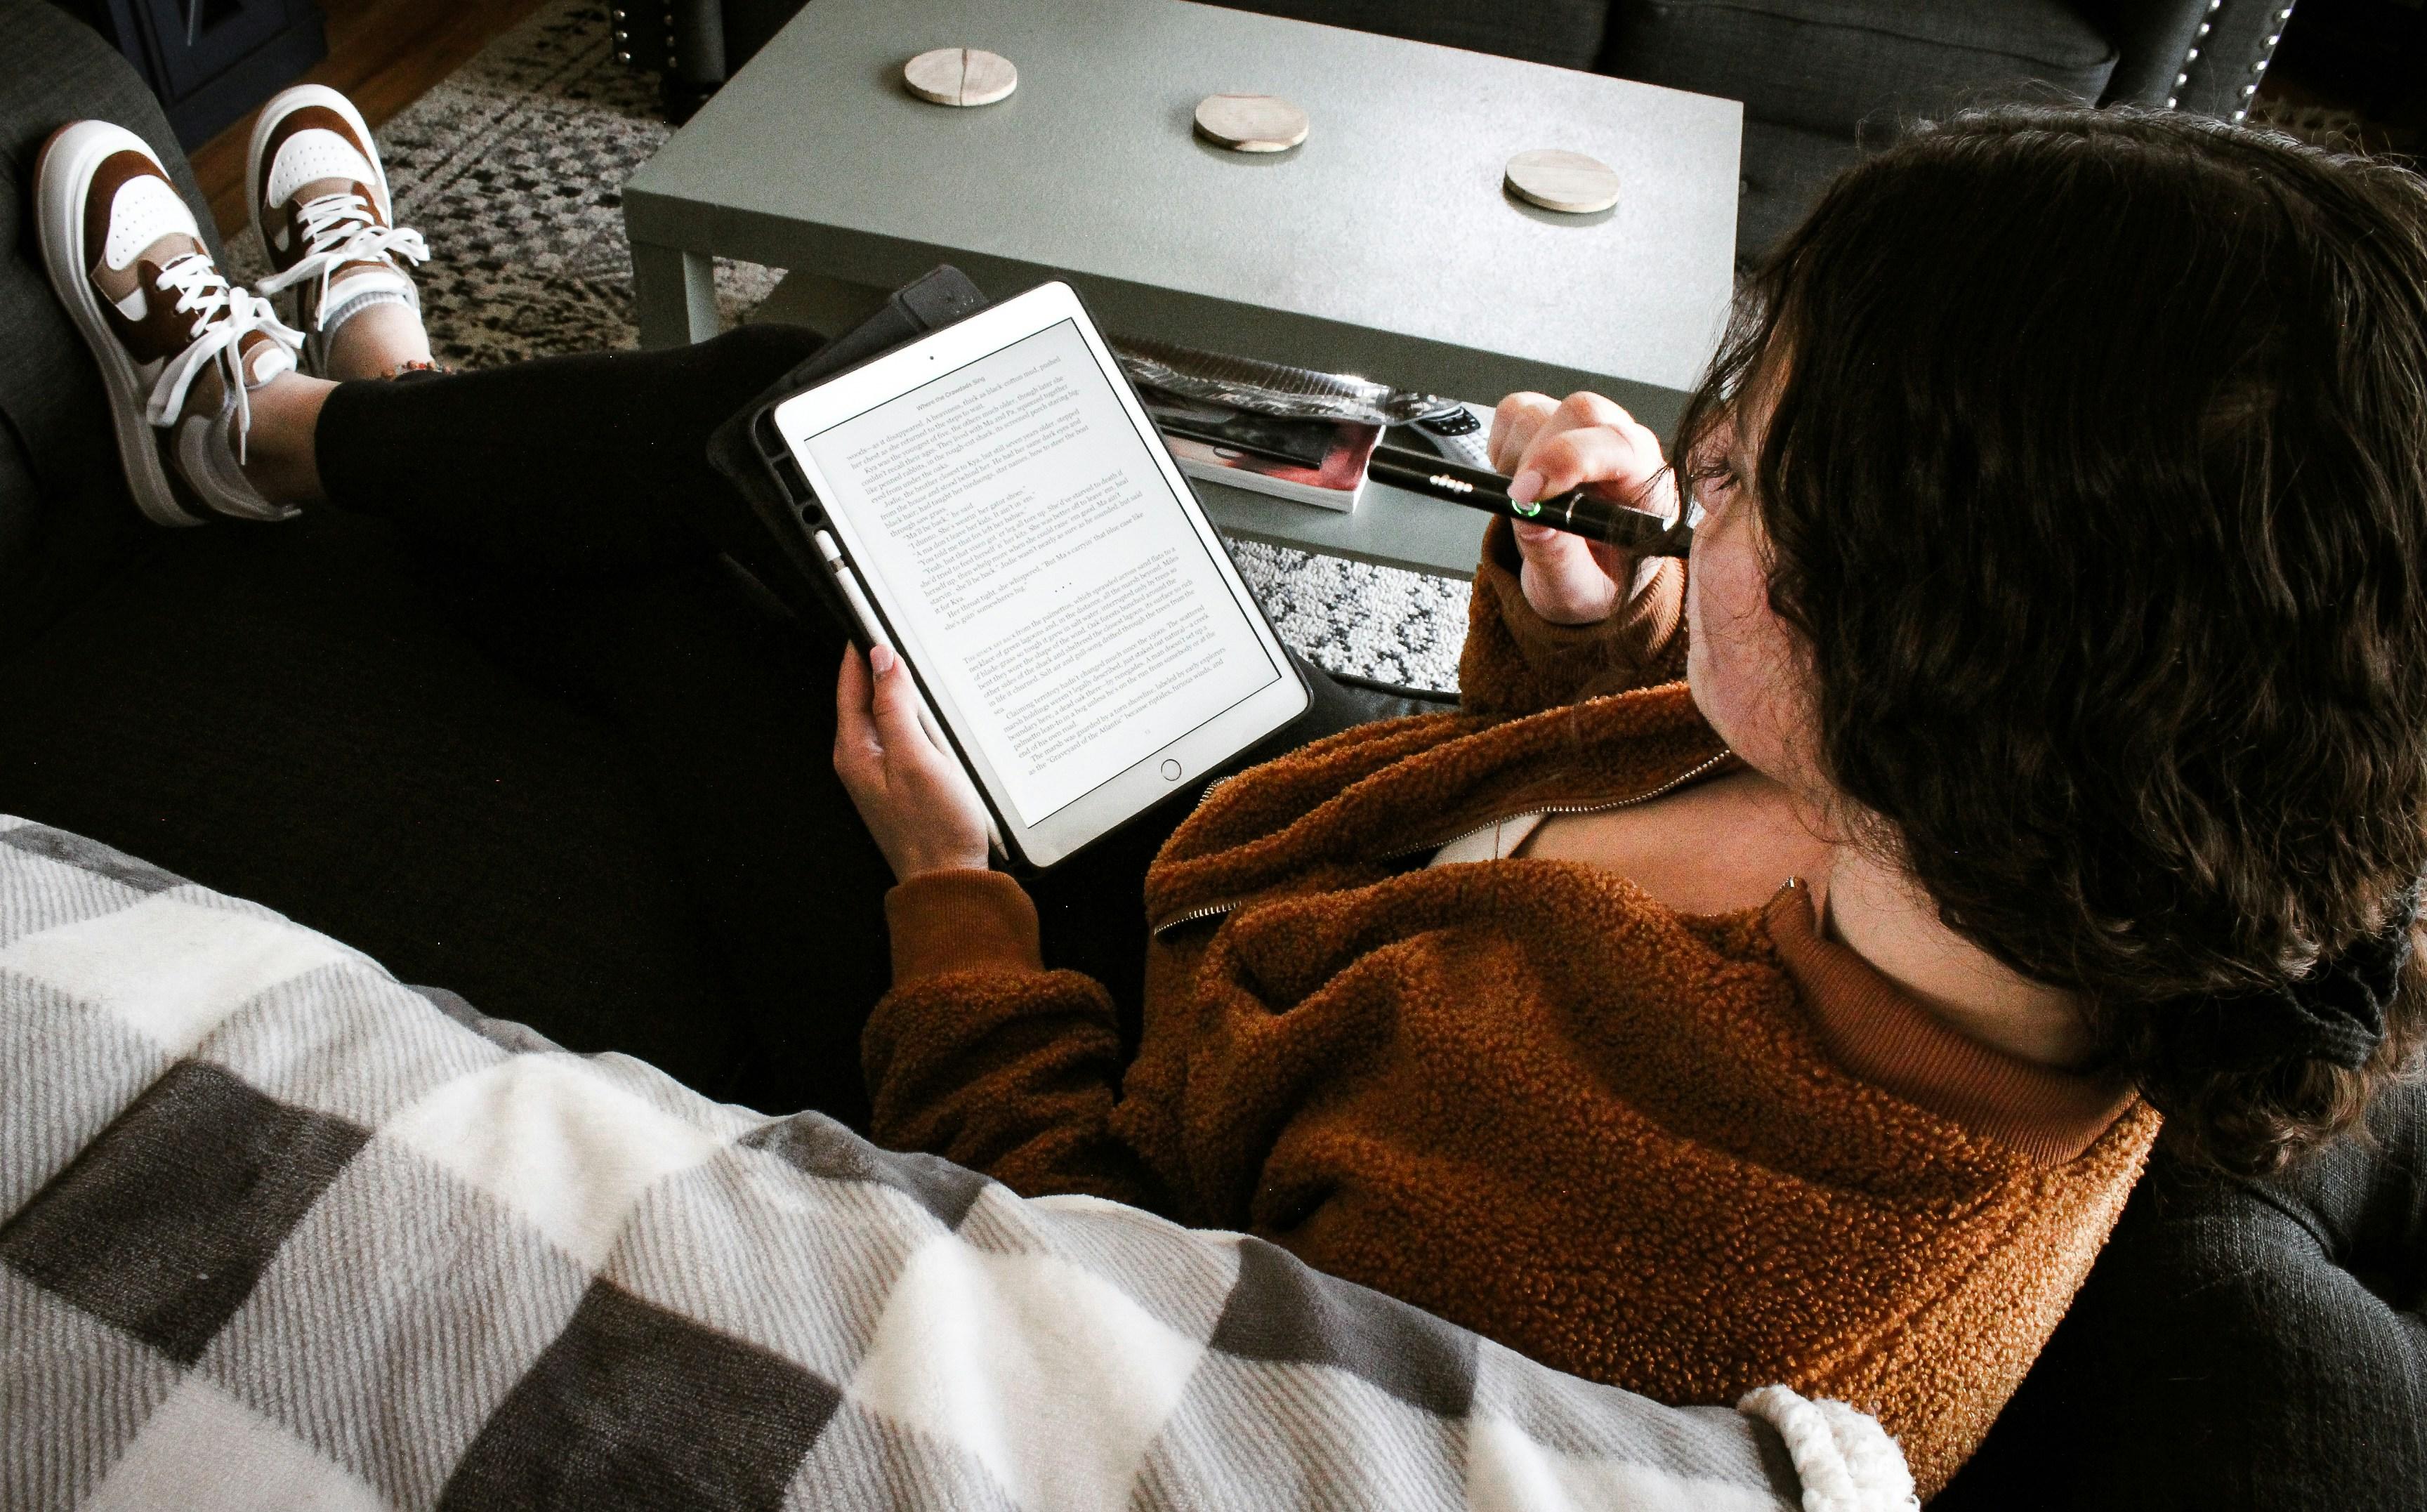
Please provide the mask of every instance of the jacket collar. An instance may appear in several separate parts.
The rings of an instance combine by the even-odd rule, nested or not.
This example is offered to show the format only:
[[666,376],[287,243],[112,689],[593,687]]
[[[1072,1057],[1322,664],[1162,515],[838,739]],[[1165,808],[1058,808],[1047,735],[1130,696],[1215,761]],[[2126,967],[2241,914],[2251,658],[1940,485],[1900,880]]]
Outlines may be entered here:
[[1784,888],[1762,912],[1774,945],[1831,1059],[1851,1074],[1960,1125],[1969,1133],[2010,1146],[2041,1166],[2066,1163],[2085,1152],[2132,1103],[2137,1094],[2123,1079],[2041,1065],[1970,1039],[1931,1014],[1923,1003],[1852,951],[1819,933],[1807,886]]

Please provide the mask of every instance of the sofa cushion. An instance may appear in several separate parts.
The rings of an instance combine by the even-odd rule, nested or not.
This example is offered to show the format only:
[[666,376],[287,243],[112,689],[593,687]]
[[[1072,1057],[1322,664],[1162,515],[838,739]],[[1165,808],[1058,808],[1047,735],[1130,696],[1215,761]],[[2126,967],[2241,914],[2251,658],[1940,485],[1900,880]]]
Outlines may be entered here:
[[2024,81],[2040,80],[2088,101],[2098,99],[2116,62],[2116,51],[2098,30],[2061,0],[1933,0],[1925,6],[1877,0],[1615,0],[1600,67],[1617,75],[1744,102],[1749,118],[1850,138],[1865,119],[1892,109],[1940,108],[1951,101],[2011,89]]
[[1232,8],[1582,70],[1592,69],[1603,43],[1605,0],[1508,0],[1484,7],[1467,0],[1217,0]]
[[2427,1476],[2427,1092],[2416,1081],[2384,1097],[2370,1116],[2370,1140],[2347,1142],[2272,1180],[2208,1179],[2169,1163],[2161,1150],[2069,1313],[1973,1461],[1933,1504],[1933,1509],[2227,1507],[2256,1510],[2417,1508]]
[[1836,135],[1750,119],[1744,122],[1736,248],[1739,266],[1751,264],[1800,223],[1830,182],[1863,154],[1857,143]]
[[[0,69],[0,650],[17,644],[84,591],[104,567],[145,529],[126,492],[97,368],[48,285],[31,203],[40,147],[57,125],[82,117],[110,120],[138,134],[153,147],[191,203],[204,200],[156,102],[129,64],[88,27],[47,0],[0,0],[0,33],[19,60],[41,59],[40,65]],[[205,215],[204,235],[219,249]]]

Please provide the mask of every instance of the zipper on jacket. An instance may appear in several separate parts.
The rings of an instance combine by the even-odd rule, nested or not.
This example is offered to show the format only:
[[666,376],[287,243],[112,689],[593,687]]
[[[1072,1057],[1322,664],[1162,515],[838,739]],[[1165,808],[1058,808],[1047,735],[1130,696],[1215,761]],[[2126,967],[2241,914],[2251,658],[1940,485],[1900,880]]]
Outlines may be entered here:
[[[1665,795],[1703,775],[1734,756],[1732,750],[1723,751],[1650,789],[1629,797],[1589,804],[1550,805],[1522,812],[1566,816],[1595,814],[1640,805]],[[1376,860],[1389,861],[1428,850],[1436,851],[1519,816],[1513,814],[1496,818],[1438,840],[1409,846],[1379,855]],[[1169,930],[1231,911],[1246,901],[1242,898],[1193,908],[1151,927],[1150,935],[1158,935]]]

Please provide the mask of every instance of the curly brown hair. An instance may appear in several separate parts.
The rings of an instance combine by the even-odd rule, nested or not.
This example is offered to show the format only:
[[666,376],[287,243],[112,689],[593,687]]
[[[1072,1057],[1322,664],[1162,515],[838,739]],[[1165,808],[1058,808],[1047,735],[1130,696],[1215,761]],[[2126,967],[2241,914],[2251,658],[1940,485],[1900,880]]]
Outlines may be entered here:
[[2427,1033],[2427,981],[2415,951],[2376,1050],[2355,1068],[2283,1040],[2258,1054],[2229,1018],[2270,1011],[2259,998],[2394,924],[2427,860],[2427,182],[2393,165],[2317,152],[2279,136],[2186,116],[2010,106],[1924,123],[1847,173],[1748,281],[1721,354],[1682,421],[1675,456],[1692,459],[1744,395],[1772,400],[1751,484],[1769,540],[1771,600],[1809,655],[1821,768],[1958,931],[2020,972],[2081,993],[2101,1054],[2168,1116],[2168,1141],[2188,1155],[2238,1172],[2262,1172],[2349,1128]]

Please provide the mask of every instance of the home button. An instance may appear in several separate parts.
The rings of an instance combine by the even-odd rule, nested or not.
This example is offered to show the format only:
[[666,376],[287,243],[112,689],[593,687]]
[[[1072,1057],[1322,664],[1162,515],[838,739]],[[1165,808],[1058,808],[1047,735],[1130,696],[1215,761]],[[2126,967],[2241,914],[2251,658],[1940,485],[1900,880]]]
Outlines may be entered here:
[[1182,773],[1181,765],[1175,759],[1165,759],[1160,766],[1161,774],[1167,781],[1178,781]]

